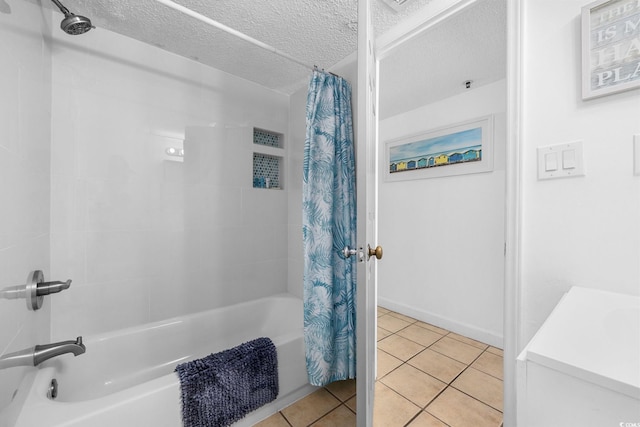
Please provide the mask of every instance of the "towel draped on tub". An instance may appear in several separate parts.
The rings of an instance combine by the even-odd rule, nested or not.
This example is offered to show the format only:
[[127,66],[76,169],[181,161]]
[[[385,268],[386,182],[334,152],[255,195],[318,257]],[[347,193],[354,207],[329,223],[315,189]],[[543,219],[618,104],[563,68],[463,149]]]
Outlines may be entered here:
[[230,349],[178,365],[175,370],[180,378],[182,401],[182,418],[185,427],[214,427],[228,426],[242,418],[248,413],[276,399],[279,391],[277,368],[277,355],[275,346],[269,338],[259,338]]

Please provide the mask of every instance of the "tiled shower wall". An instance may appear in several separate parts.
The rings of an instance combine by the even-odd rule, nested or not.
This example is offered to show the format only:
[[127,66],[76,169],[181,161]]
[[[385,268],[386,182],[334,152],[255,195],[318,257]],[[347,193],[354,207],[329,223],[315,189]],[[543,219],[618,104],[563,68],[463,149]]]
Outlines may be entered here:
[[[252,127],[235,128],[201,127],[187,127],[185,147],[184,177],[185,235],[185,259],[187,282],[182,290],[174,290],[170,301],[186,301],[189,311],[200,310],[286,291],[287,257],[287,218],[286,205],[287,195],[284,191],[254,189],[252,185]],[[190,296],[185,291],[198,292]]]
[[[53,340],[116,329],[286,291],[287,269],[287,194],[283,191],[265,191],[252,188],[252,127],[285,133],[288,125],[288,97],[164,51],[106,31],[94,31],[73,39],[57,31],[53,58],[52,229],[52,269],[57,277],[74,279],[72,288],[55,299],[52,311]],[[169,160],[165,154],[166,146],[181,145],[186,135],[184,162]]]
[[[49,264],[49,206],[51,77],[51,48],[43,35],[48,33],[51,27],[51,16],[29,2],[10,2],[11,13],[0,13],[0,265],[0,289],[25,283],[30,270],[43,269],[47,280],[51,278]],[[47,341],[49,337],[50,304],[46,299],[40,311],[28,311],[24,299],[0,299],[0,355],[24,349]],[[0,411],[7,406],[28,368],[0,369]]]

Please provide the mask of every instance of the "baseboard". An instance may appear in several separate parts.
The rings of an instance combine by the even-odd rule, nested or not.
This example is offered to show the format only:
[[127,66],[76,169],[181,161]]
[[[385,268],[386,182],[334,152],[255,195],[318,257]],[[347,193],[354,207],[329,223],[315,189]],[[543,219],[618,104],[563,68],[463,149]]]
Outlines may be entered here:
[[486,330],[473,325],[468,324],[438,315],[432,313],[424,310],[393,301],[383,297],[378,297],[378,305],[390,310],[412,317],[416,319],[448,330],[456,333],[482,342],[501,349],[503,348],[503,336],[495,332]]

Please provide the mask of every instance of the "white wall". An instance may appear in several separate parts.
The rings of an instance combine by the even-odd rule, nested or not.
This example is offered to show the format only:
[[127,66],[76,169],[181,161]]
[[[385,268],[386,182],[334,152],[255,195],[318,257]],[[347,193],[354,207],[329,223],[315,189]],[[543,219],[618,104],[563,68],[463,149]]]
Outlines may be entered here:
[[[379,240],[385,251],[384,260],[378,264],[378,292],[380,305],[390,308],[497,346],[502,346],[504,247],[504,219],[506,111],[506,80],[501,80],[385,120],[380,122]],[[448,177],[392,182],[385,182],[385,142],[479,117],[494,114],[494,167],[492,172]]]
[[[640,134],[640,91],[636,90],[587,101],[581,100],[581,58],[580,17],[581,7],[590,2],[580,0],[524,0],[523,90],[522,195],[522,322],[521,345],[526,344],[549,314],[564,292],[574,285],[636,295],[640,294],[640,176],[633,176],[633,134]],[[567,179],[538,181],[536,169],[536,147],[578,140],[583,141],[586,176]]]
[[286,157],[284,150],[253,145],[253,127],[222,128],[216,127],[188,127],[185,141],[184,185],[182,192],[185,204],[184,241],[185,280],[177,287],[170,281],[164,291],[167,297],[163,302],[165,311],[176,311],[180,305],[186,306],[183,310],[190,312],[285,292],[287,288],[287,193],[283,190],[253,188],[252,162],[254,149]]
[[[51,278],[49,250],[49,206],[51,79],[51,58],[50,43],[45,37],[51,26],[51,16],[29,2],[10,2],[11,14],[0,12],[0,205],[0,289],[23,284],[31,270],[42,269],[47,280]],[[10,300],[0,298],[0,356],[47,342],[49,335],[50,300],[45,298],[43,307],[38,311],[28,311],[24,299]],[[0,371],[0,412],[10,401],[14,392],[27,372],[34,368],[13,368]]]
[[[252,190],[251,145],[252,126],[283,133],[288,130],[288,96],[116,34],[99,29],[73,38],[59,31],[54,31],[53,68],[53,105],[51,247],[53,275],[62,279],[73,278],[72,288],[54,298],[52,316],[53,340],[97,333],[286,291],[286,263],[287,203],[284,191]],[[209,147],[206,141],[186,142],[185,163],[165,161],[164,150],[169,144],[181,145],[187,127],[215,125]],[[270,212],[282,219],[265,221],[264,212]],[[242,139],[236,133],[247,129]],[[238,176],[246,176],[246,181],[239,182]],[[236,143],[245,147],[238,152]]]

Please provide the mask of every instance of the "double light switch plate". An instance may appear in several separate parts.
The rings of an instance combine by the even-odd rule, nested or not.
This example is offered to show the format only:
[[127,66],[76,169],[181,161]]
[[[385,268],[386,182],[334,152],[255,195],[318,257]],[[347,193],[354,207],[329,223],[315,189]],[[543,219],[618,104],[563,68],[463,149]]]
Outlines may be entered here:
[[579,176],[585,175],[584,171],[583,154],[583,144],[581,140],[575,142],[565,143],[547,146],[538,148],[538,179],[541,180]]

